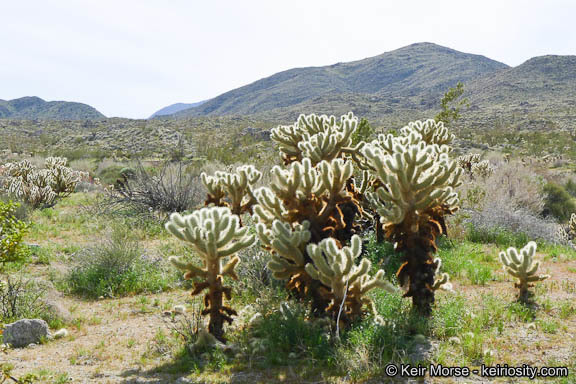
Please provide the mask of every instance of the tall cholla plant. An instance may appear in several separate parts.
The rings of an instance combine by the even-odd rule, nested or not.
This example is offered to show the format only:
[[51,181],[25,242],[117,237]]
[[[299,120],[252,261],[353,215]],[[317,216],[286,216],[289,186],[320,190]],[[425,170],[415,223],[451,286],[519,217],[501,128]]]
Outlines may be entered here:
[[199,267],[191,263],[185,263],[175,256],[169,259],[174,265],[183,270],[185,279],[195,279],[192,296],[197,295],[207,289],[204,299],[205,308],[201,314],[210,316],[208,331],[220,341],[224,341],[224,322],[231,323],[236,311],[224,304],[224,298],[230,300],[232,294],[231,288],[223,285],[223,278],[227,276],[233,279],[237,279],[234,269],[240,260],[236,253],[254,244],[255,238],[247,233],[248,228],[241,228],[238,216],[232,214],[228,207],[212,207],[200,209],[189,215],[183,216],[174,212],[165,226],[168,231],[181,240],[191,244],[196,253],[203,260],[203,265]]
[[[449,158],[450,149],[446,144],[452,138],[440,122],[428,121],[424,124],[414,123],[404,128],[400,137],[381,135],[378,139],[363,148],[363,153],[372,169],[379,186],[374,193],[369,193],[370,198],[380,216],[386,238],[395,244],[395,249],[403,254],[402,258],[403,262],[397,273],[400,283],[406,289],[405,297],[412,297],[414,308],[423,314],[429,315],[435,300],[435,289],[442,287],[449,287],[447,275],[436,277],[441,261],[433,256],[437,250],[436,239],[439,235],[446,233],[445,216],[454,213],[458,208],[458,196],[454,189],[460,184],[459,180],[462,170],[457,163]],[[426,126],[427,141],[420,135]],[[439,129],[436,134],[429,133],[435,128]]]
[[512,276],[518,279],[518,283],[515,283],[515,287],[519,289],[519,300],[523,302],[527,301],[529,297],[529,288],[533,286],[533,283],[547,279],[551,276],[547,275],[538,275],[537,273],[540,263],[533,259],[536,251],[537,245],[535,242],[531,241],[519,251],[513,247],[508,248],[506,252],[502,251],[499,255],[500,260],[504,266],[505,270]]

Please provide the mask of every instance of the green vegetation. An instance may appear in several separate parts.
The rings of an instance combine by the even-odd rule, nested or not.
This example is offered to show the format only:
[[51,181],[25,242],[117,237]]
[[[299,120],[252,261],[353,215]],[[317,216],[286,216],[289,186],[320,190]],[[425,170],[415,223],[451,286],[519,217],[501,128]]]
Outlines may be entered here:
[[576,204],[570,194],[560,185],[550,183],[544,186],[544,191],[546,194],[545,203],[543,213],[545,215],[553,216],[561,222],[567,222],[572,213],[576,212]]
[[157,265],[162,262],[146,255],[132,234],[124,227],[116,226],[112,232],[109,239],[103,241],[91,248],[83,250],[75,255],[74,266],[60,283],[65,291],[90,298],[107,297],[115,297],[138,294],[144,292],[160,292],[171,288],[176,279],[174,273],[166,266]]
[[65,120],[85,120],[106,118],[105,116],[92,107],[85,104],[72,102],[56,101],[47,102],[37,97],[21,97],[23,98],[5,101],[0,99],[0,118],[23,119],[42,119]]
[[16,211],[20,204],[9,201],[4,203],[1,199],[0,202],[0,272],[3,268],[5,263],[15,261],[22,258],[26,253],[26,249],[22,243],[24,237],[28,230],[28,225],[22,221],[16,218]]

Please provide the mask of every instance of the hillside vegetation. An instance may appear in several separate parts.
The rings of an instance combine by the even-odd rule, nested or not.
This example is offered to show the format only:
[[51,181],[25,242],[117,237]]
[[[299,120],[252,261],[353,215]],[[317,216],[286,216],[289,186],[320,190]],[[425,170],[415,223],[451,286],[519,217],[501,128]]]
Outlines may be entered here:
[[21,98],[6,101],[0,99],[0,119],[6,118],[17,119],[38,119],[61,120],[89,120],[105,118],[105,116],[94,108],[88,105],[76,102],[56,101],[45,101],[38,97],[23,97]]

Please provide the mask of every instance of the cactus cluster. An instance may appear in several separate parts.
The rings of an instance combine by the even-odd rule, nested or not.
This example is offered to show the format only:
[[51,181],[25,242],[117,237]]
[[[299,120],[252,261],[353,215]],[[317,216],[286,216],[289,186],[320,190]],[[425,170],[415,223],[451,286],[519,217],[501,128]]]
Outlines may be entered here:
[[170,261],[185,272],[184,279],[194,279],[193,297],[207,289],[204,299],[205,308],[201,314],[210,316],[208,330],[214,336],[220,340],[224,341],[224,322],[231,323],[236,311],[224,304],[224,298],[230,300],[232,294],[231,288],[223,285],[223,277],[237,278],[234,269],[240,260],[236,253],[254,244],[255,238],[248,234],[248,228],[241,228],[238,216],[231,213],[230,209],[226,207],[211,207],[198,210],[189,215],[182,216],[174,212],[165,226],[168,231],[179,239],[190,244],[196,253],[202,260],[202,266],[197,266],[191,262],[184,262],[176,257],[171,257]]
[[24,160],[17,162],[4,164],[2,167],[2,173],[6,176],[2,183],[0,191],[15,197],[17,199],[25,202],[34,208],[47,207],[54,205],[57,199],[67,196],[75,190],[77,184],[88,177],[88,173],[76,171],[67,166],[67,159],[59,157],[50,157],[45,160],[44,169],[39,169],[33,165],[30,161]]
[[494,173],[494,169],[488,160],[481,160],[480,154],[468,154],[460,156],[457,160],[458,164],[470,178],[480,177],[484,179],[490,176]]
[[539,261],[533,261],[537,246],[535,242],[531,241],[519,251],[513,247],[508,248],[506,252],[500,252],[499,257],[506,271],[512,276],[518,279],[518,282],[514,286],[519,289],[519,300],[526,301],[529,297],[529,293],[528,289],[534,285],[530,283],[533,283],[544,280],[550,277],[549,275],[538,275]]

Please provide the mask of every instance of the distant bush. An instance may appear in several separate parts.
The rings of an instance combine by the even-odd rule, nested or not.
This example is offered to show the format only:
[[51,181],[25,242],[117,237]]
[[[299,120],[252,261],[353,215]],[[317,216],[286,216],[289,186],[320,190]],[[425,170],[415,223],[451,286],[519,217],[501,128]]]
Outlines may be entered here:
[[204,189],[199,177],[189,172],[185,163],[181,162],[174,163],[164,162],[156,173],[139,163],[129,176],[124,172],[123,178],[109,194],[109,205],[120,207],[128,207],[138,211],[156,211],[168,214],[174,212],[183,212],[198,206],[203,199]]
[[576,198],[576,182],[575,182],[571,179],[569,179],[564,186],[565,190],[573,197]]
[[0,200],[0,270],[4,264],[4,263],[17,260],[23,255],[22,244],[22,240],[27,231],[28,227],[24,222],[15,217],[16,214],[19,204],[8,201],[7,203]]
[[144,292],[158,292],[168,289],[176,279],[176,274],[159,258],[154,258],[144,253],[135,239],[131,237],[123,227],[116,227],[109,238],[75,255],[73,262],[73,266],[69,271],[64,281],[65,289],[73,293],[92,298],[102,297],[113,297],[122,296]]
[[25,318],[42,318],[47,321],[52,319],[49,312],[42,299],[44,295],[44,290],[39,287],[31,281],[25,280],[21,277],[17,278],[7,276],[5,281],[0,280],[0,323],[8,323]]
[[[527,166],[516,162],[504,163],[498,163],[493,174],[484,179],[480,178],[466,182],[462,186],[460,195],[464,197],[464,207],[461,214],[469,228],[467,235],[471,241],[493,243],[519,246],[523,246],[529,239],[537,239],[547,241],[552,243],[557,241],[557,226],[553,221],[542,217],[542,211],[545,204],[545,197],[540,176]],[[508,237],[521,237],[519,242]]]
[[544,216],[552,216],[561,222],[566,222],[572,213],[576,212],[576,205],[571,196],[561,185],[550,183],[544,186],[544,191],[546,195],[544,207],[542,212]]

